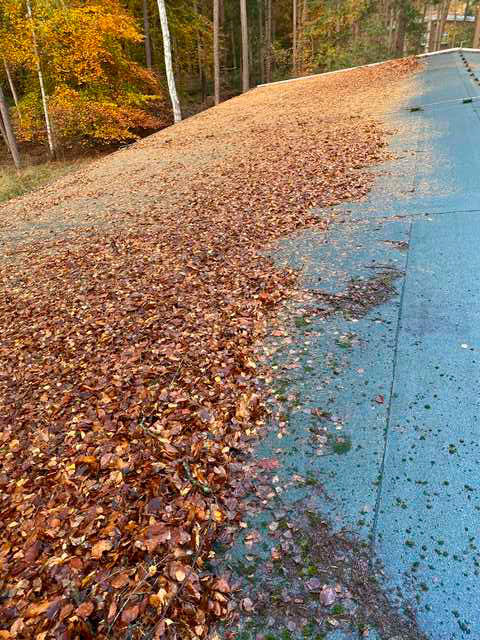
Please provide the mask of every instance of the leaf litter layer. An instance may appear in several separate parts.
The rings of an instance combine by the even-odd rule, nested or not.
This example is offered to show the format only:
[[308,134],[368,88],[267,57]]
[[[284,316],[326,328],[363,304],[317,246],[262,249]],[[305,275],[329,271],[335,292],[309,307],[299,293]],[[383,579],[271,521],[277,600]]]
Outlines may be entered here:
[[295,272],[277,268],[259,252],[286,233],[314,224],[327,225],[309,210],[366,196],[374,178],[366,169],[386,157],[387,132],[367,111],[391,110],[401,98],[418,63],[407,60],[341,74],[259,89],[158,134],[35,193],[0,208],[3,231],[0,368],[0,520],[0,638],[206,637],[211,622],[232,612],[229,584],[205,570],[212,544],[225,526],[237,523],[240,511],[231,480],[242,475],[241,455],[266,419],[264,369],[255,362],[256,346],[295,283]]

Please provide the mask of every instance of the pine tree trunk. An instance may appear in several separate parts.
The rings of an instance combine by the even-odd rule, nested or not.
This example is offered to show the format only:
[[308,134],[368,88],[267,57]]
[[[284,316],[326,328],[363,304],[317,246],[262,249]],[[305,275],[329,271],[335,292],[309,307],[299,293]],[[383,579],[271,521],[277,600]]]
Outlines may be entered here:
[[258,4],[258,17],[259,57],[260,80],[263,85],[265,82],[265,49],[264,26],[264,18],[263,14],[264,4],[264,0],[257,0]]
[[165,4],[165,0],[157,0],[163,40],[165,66],[170,97],[172,105],[174,120],[175,123],[180,122],[182,118],[179,100],[177,93],[174,74],[173,70],[170,34]]
[[272,0],[266,0],[266,17],[265,15],[266,23],[265,33],[266,35],[266,41],[265,45],[266,49],[266,62],[265,66],[266,72],[266,81],[267,83],[271,82],[272,78],[271,68],[272,64]]
[[477,4],[476,16],[475,25],[475,29],[473,41],[473,48],[480,48],[480,3],[478,6]]
[[233,69],[235,70],[238,68],[237,51],[235,39],[235,25],[232,18],[231,27],[231,37],[232,57],[232,61]]
[[301,20],[301,28],[300,35],[301,41],[300,45],[301,55],[301,70],[302,74],[306,72],[306,38],[305,34],[306,24],[308,17],[308,13],[307,0],[303,0],[303,6]]
[[389,37],[389,41],[388,48],[390,53],[392,53],[394,47],[395,37],[395,11],[394,7],[390,7],[390,12],[389,31],[388,29]]
[[249,52],[248,29],[247,13],[246,0],[240,0],[241,20],[242,42],[242,91],[245,92],[249,90]]
[[399,12],[397,18],[396,35],[395,46],[395,50],[397,57],[401,57],[404,55],[405,37],[405,25],[406,19],[403,7],[400,7]]
[[214,61],[214,93],[215,105],[220,104],[220,56],[219,37],[220,21],[219,0],[213,0],[213,15],[214,31],[213,35]]
[[293,75],[296,76],[297,74],[297,0],[293,0],[293,15],[292,22],[293,38],[292,53]]
[[152,70],[152,53],[150,33],[149,15],[148,8],[148,0],[143,0],[143,10],[144,32],[144,39],[145,51],[146,65],[148,69]]
[[27,14],[31,24],[32,36],[33,43],[40,89],[46,127],[47,138],[50,154],[53,157],[56,151],[53,136],[49,113],[48,110],[48,101],[46,93],[43,75],[41,67],[39,54],[33,19],[30,0],[26,0]]
[[8,108],[5,99],[2,87],[0,85],[0,114],[3,124],[3,129],[5,133],[5,137],[16,168],[19,169],[21,165],[20,161],[20,157],[16,140],[11,125]]
[[437,16],[438,20],[436,38],[435,50],[440,50],[441,48],[443,33],[445,29],[445,25],[447,20],[450,4],[450,0],[444,0],[439,6],[440,15]]

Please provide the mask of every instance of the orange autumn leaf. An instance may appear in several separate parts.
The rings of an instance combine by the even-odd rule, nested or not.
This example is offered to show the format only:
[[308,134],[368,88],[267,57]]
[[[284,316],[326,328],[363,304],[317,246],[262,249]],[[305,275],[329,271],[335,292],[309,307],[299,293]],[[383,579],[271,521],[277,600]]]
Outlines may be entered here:
[[95,559],[100,559],[103,553],[112,549],[112,543],[108,540],[101,540],[95,544],[92,548],[91,556]]

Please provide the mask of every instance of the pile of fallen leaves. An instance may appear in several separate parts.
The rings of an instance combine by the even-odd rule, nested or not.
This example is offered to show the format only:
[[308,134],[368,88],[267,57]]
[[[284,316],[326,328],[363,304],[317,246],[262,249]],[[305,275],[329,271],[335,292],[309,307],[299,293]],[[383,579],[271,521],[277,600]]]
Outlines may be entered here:
[[264,390],[254,351],[276,309],[294,283],[295,273],[278,269],[258,251],[286,233],[319,222],[310,209],[364,196],[373,178],[364,168],[386,157],[383,127],[361,113],[391,106],[413,64],[406,60],[349,73],[259,89],[165,131],[26,198],[0,208],[5,251],[0,266],[0,457],[0,638],[111,638],[160,637],[203,638],[212,621],[226,615],[233,606],[227,581],[207,572],[213,542],[223,526],[237,522],[239,509],[230,481],[241,474],[242,451],[265,419]]

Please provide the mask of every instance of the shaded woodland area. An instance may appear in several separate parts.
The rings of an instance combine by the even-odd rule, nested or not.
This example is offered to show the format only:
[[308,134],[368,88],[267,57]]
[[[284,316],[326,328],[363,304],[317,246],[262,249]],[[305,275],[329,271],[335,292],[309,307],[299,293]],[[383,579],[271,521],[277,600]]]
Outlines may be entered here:
[[445,0],[433,5],[416,0],[151,0],[0,0],[0,120],[4,157],[8,150],[17,167],[21,165],[21,155],[65,157],[96,149],[115,148],[171,124],[173,103],[176,121],[259,84],[407,55],[448,45],[445,35],[450,12],[455,11],[456,42],[468,47],[474,41],[476,3],[455,3]]

